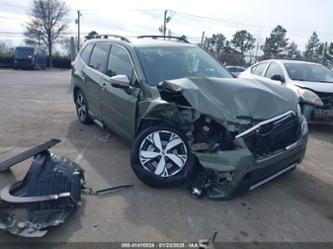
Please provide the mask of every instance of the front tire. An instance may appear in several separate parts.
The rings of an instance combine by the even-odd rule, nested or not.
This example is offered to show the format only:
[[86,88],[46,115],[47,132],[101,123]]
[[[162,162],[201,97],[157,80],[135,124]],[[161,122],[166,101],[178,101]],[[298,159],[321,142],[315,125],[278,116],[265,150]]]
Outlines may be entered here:
[[140,133],[134,142],[131,153],[131,167],[138,178],[146,184],[152,187],[161,188],[175,187],[183,184],[191,178],[195,168],[194,157],[184,135],[175,129],[169,127],[155,126],[147,129]]
[[85,96],[81,90],[78,90],[75,96],[75,102],[77,115],[80,122],[84,124],[88,124],[92,123],[92,121],[88,113],[88,103]]

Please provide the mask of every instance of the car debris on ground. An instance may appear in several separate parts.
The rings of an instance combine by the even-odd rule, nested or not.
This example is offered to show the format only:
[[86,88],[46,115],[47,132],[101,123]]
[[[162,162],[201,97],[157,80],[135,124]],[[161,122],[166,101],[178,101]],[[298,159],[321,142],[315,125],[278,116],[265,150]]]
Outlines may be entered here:
[[74,212],[77,207],[81,205],[81,193],[96,195],[112,191],[133,187],[133,185],[125,185],[98,190],[94,190],[86,184],[84,175],[85,171],[75,162],[67,158],[52,153],[47,150],[59,143],[60,139],[52,139],[46,143],[36,146],[0,163],[0,172],[6,172],[13,166],[33,156],[33,160],[30,168],[23,180],[14,183],[14,184],[5,186],[0,192],[0,228],[13,234],[24,237],[42,237],[48,232],[46,228],[64,223],[68,216]]

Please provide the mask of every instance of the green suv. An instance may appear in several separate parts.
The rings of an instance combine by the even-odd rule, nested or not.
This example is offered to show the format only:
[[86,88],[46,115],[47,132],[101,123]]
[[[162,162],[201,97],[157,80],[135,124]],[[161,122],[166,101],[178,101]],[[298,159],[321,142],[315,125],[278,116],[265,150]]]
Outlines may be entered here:
[[297,96],[288,88],[255,80],[235,78],[209,54],[199,47],[189,43],[182,38],[169,37],[165,40],[158,36],[143,36],[129,40],[124,37],[110,35],[101,39],[94,39],[86,42],[73,63],[71,78],[75,105],[80,122],[86,124],[93,122],[102,127],[108,127],[132,144],[131,159],[131,167],[139,179],[153,187],[171,187],[180,185],[191,179],[191,192],[200,197],[204,192],[212,199],[224,199],[229,198],[240,192],[251,190],[295,168],[303,159],[306,148],[308,131],[307,124],[299,109]]

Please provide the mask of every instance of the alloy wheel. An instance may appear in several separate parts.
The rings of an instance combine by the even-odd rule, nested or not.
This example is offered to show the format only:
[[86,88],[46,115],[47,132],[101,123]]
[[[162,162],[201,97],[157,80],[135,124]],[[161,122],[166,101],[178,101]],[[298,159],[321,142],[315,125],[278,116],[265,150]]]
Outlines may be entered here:
[[158,130],[149,134],[142,142],[139,148],[139,157],[142,167],[149,171],[155,175],[162,177],[170,177],[175,175],[181,171],[184,167],[188,159],[188,150],[186,144],[180,136],[175,133],[171,131],[165,130]]
[[77,104],[76,102],[78,116],[80,120],[80,121],[84,121],[86,119],[87,111],[87,107],[85,99],[85,97],[80,93],[77,97]]

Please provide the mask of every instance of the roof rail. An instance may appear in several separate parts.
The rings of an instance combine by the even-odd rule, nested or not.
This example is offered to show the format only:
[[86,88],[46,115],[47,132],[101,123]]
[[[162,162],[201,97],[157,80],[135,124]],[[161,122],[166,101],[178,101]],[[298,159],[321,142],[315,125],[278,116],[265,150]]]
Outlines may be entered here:
[[114,34],[99,34],[97,35],[93,38],[102,39],[108,39],[109,37],[112,38],[117,38],[128,43],[131,43],[130,40],[123,36]]
[[144,35],[136,37],[139,39],[147,38],[158,39],[165,39],[169,40],[171,39],[176,40],[182,42],[189,43],[189,41],[185,39],[187,38],[184,36],[179,36],[181,37],[175,36],[171,36],[155,35]]

